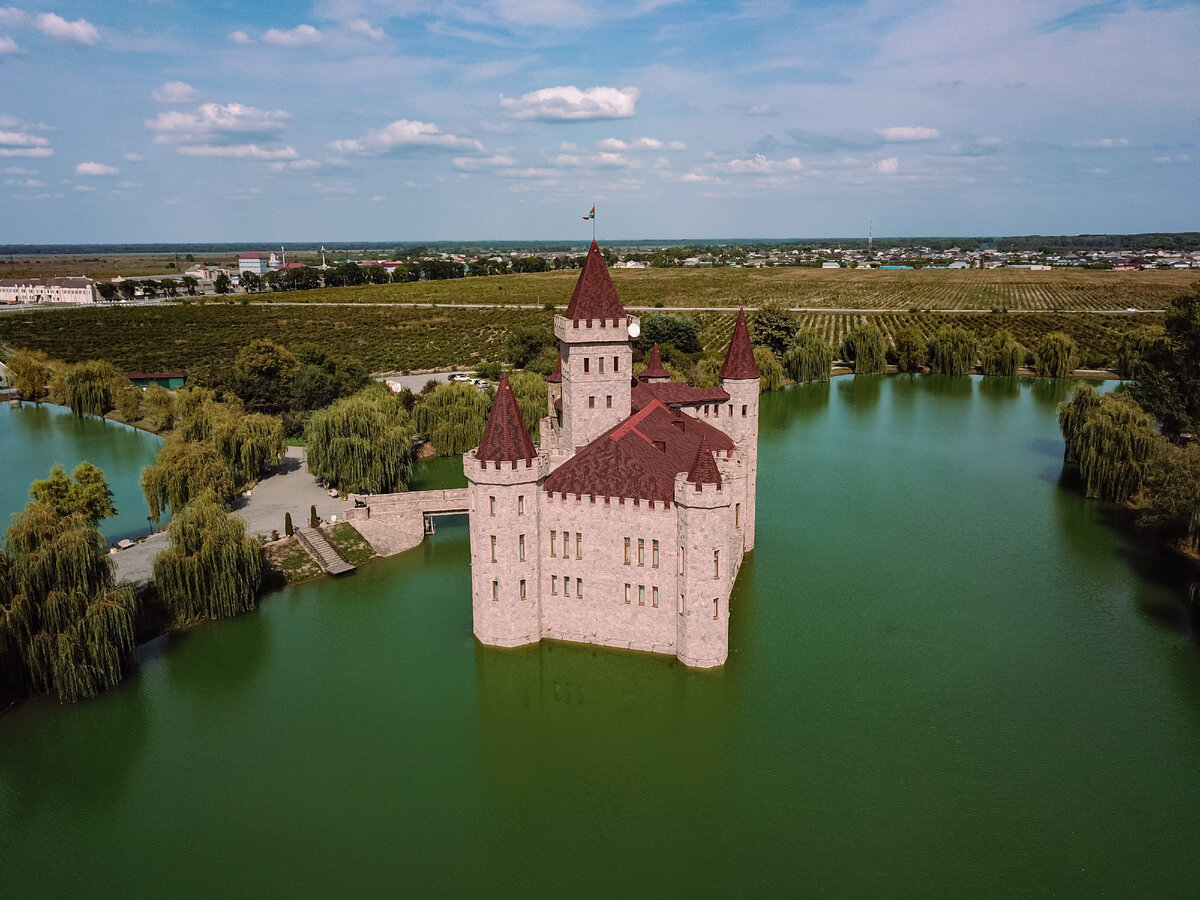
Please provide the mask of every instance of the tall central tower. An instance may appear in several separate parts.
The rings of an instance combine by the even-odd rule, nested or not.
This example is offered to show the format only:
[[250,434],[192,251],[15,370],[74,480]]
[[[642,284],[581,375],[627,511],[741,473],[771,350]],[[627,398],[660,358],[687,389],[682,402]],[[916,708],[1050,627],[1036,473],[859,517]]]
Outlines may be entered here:
[[638,334],[639,321],[627,315],[614,287],[598,245],[593,240],[565,315],[555,316],[554,330],[560,345],[562,389],[562,448],[569,452],[584,446],[629,416],[631,405],[632,352],[630,339]]

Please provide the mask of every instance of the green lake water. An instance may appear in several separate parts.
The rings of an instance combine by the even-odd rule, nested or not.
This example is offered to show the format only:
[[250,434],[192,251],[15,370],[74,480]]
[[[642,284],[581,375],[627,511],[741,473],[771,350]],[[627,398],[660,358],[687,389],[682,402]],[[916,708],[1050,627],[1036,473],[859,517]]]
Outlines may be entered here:
[[[794,388],[763,397],[757,547],[742,569],[731,603],[731,656],[721,671],[691,672],[666,658],[554,643],[509,652],[477,646],[471,635],[467,530],[462,520],[440,519],[437,535],[410,553],[267,596],[258,612],[161,639],[142,649],[140,670],[115,691],[78,706],[36,701],[0,719],[0,894],[11,896],[584,894],[709,895],[1193,897],[1200,882],[1200,662],[1180,565],[1116,521],[1114,510],[1060,486],[1062,448],[1054,413],[1067,385],[963,378],[875,377]],[[429,469],[431,481],[454,479],[454,459]]]

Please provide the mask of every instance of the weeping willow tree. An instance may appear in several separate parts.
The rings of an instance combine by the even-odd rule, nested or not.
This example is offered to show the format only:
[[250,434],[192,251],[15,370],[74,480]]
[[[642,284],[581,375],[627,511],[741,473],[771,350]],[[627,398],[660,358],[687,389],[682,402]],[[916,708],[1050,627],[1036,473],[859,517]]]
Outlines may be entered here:
[[886,373],[887,364],[886,359],[888,344],[882,332],[874,322],[862,322],[855,325],[843,339],[840,350],[842,358],[853,362],[855,374],[873,375]]
[[546,378],[534,372],[527,371],[510,373],[509,380],[526,426],[535,442],[539,441],[539,428],[541,419],[547,415],[548,405],[548,386]]
[[160,385],[152,385],[146,388],[144,395],[145,416],[151,428],[156,432],[160,432],[170,428],[173,422],[175,406],[175,397],[170,391]]
[[13,351],[5,362],[14,377],[12,385],[21,395],[26,400],[38,403],[47,396],[49,383],[56,371],[62,368],[62,364],[49,358],[45,352],[40,350],[25,350],[19,349]]
[[1059,412],[1060,427],[1066,443],[1065,460],[1077,462],[1087,497],[1123,502],[1141,490],[1151,466],[1162,449],[1165,440],[1159,435],[1155,423],[1127,393],[1098,395],[1090,388],[1080,386],[1072,402],[1061,404]]
[[962,375],[970,372],[978,357],[978,345],[975,337],[966,329],[956,325],[942,325],[930,341],[928,347],[929,363],[931,371],[936,374]]
[[346,492],[367,493],[392,493],[406,490],[412,466],[413,424],[400,398],[392,396],[385,385],[374,384],[313,414],[304,431],[308,469],[313,476]]
[[1164,337],[1166,331],[1160,326],[1146,326],[1134,330],[1123,335],[1118,348],[1116,363],[1117,373],[1123,379],[1129,379],[1134,377],[1136,367],[1147,351],[1155,342]]
[[76,416],[91,415],[102,416],[114,408],[114,397],[129,383],[111,363],[103,360],[82,362],[67,367],[63,375],[64,402]]
[[105,542],[94,523],[81,513],[61,516],[44,503],[28,503],[6,532],[3,552],[0,556],[0,676],[14,695],[25,696],[53,691],[63,702],[89,698],[121,681],[129,666],[134,645],[134,615],[137,605],[131,587],[115,587]]
[[220,618],[235,616],[256,606],[258,592],[262,582],[264,561],[261,541],[246,536],[243,520],[226,512],[214,496],[206,495],[193,500],[180,514],[173,518],[168,528],[169,546],[154,559],[154,581],[165,604],[179,623],[203,617]]
[[898,328],[894,335],[894,341],[897,358],[897,367],[900,372],[917,372],[926,364],[928,357],[927,343],[922,329],[913,323],[909,323]]
[[830,378],[833,356],[833,348],[822,334],[813,328],[802,328],[797,332],[795,341],[784,356],[783,365],[790,377],[798,383],[813,382],[827,382]]
[[424,397],[414,410],[416,427],[435,447],[439,456],[458,455],[479,444],[491,405],[491,399],[473,386],[461,383],[439,384],[434,391]]
[[765,346],[756,346],[753,351],[755,362],[760,372],[760,392],[777,390],[782,387],[784,376],[783,367],[772,350]]
[[719,385],[719,373],[723,363],[722,359],[712,356],[706,356],[699,361],[696,366],[695,387],[715,387]]
[[210,414],[210,440],[220,457],[229,468],[235,485],[242,485],[261,477],[282,461],[286,448],[286,439],[280,418],[260,413],[241,415],[239,407],[217,404]]
[[166,509],[177,515],[194,499],[205,493],[212,493],[218,502],[227,507],[232,504],[235,493],[234,481],[229,468],[210,443],[202,441],[186,441],[178,433],[169,435],[158,452],[155,464],[147,467],[142,472],[141,485],[153,520],[157,522]]
[[1002,328],[995,332],[981,347],[981,370],[984,375],[1011,377],[1016,375],[1025,354],[1024,348],[1017,342],[1011,332]]
[[117,390],[113,398],[114,406],[121,420],[128,424],[137,423],[142,417],[142,406],[143,394],[142,390],[131,383],[128,383]]
[[1035,349],[1035,370],[1038,376],[1056,378],[1067,378],[1074,371],[1078,364],[1078,357],[1076,343],[1070,335],[1060,331],[1045,334],[1038,342]]

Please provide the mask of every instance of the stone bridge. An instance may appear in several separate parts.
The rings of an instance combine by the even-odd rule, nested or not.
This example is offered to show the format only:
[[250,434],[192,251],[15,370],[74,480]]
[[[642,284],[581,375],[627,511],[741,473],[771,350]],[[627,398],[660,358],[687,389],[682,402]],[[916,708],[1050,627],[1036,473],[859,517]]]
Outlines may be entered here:
[[418,546],[425,535],[433,531],[432,518],[436,516],[464,514],[468,513],[468,492],[466,488],[458,489],[421,491],[390,494],[350,494],[351,507],[346,509],[344,518],[352,523],[380,555],[390,555]]

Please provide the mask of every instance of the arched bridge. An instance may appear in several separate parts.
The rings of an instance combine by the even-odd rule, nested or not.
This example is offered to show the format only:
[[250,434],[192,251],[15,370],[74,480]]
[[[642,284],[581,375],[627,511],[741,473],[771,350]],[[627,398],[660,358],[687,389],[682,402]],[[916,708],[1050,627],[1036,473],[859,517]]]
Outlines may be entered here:
[[418,545],[426,534],[433,532],[432,520],[435,516],[468,514],[468,493],[466,488],[459,489],[420,491],[391,494],[350,494],[348,498],[353,505],[345,511],[345,515],[381,555],[389,555]]

